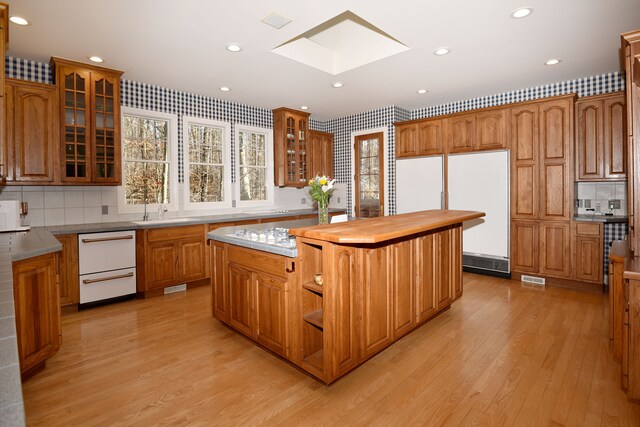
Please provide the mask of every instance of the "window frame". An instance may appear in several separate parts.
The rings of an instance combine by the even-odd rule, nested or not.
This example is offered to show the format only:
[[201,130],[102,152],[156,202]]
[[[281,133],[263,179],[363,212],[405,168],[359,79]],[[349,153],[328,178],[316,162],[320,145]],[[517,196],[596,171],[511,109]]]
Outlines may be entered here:
[[[124,127],[124,116],[133,116],[156,120],[166,120],[169,126],[168,133],[168,158],[170,178],[169,180],[170,200],[169,204],[163,204],[168,211],[179,211],[178,176],[178,118],[176,114],[123,106],[121,109],[121,122]],[[131,205],[127,204],[125,198],[126,197],[125,154],[124,143],[125,133],[123,129],[121,132],[121,169],[122,183],[118,188],[118,213],[143,213],[145,209],[144,204],[136,205]],[[146,205],[147,212],[151,213],[157,210],[159,205],[158,203],[150,203]]]
[[[231,180],[231,123],[191,116],[183,116],[182,121],[183,129],[182,147],[183,157],[183,188],[184,192],[183,199],[184,210],[196,210],[229,208],[232,207],[233,193],[233,188]],[[223,129],[222,154],[223,168],[223,201],[219,202],[190,202],[190,180],[189,169],[191,164],[188,151],[189,145],[189,136],[188,131],[191,124],[213,127],[218,127]]]
[[[236,173],[236,177],[234,185],[236,204],[237,207],[255,207],[274,206],[274,176],[273,129],[246,125],[237,124],[235,127],[234,147],[236,155],[235,169]],[[240,133],[243,131],[265,134],[265,156],[266,176],[265,178],[267,199],[254,201],[241,201],[240,198],[240,142]]]

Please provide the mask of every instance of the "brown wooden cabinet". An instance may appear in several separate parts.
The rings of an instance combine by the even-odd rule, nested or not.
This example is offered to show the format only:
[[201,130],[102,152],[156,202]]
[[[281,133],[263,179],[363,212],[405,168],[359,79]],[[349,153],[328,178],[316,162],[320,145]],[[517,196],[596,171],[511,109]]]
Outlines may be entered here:
[[476,146],[476,113],[470,113],[472,114],[457,115],[449,117],[444,120],[445,139],[447,143],[449,153],[453,153],[473,151]]
[[290,327],[289,313],[290,309],[289,294],[290,278],[293,267],[290,260],[286,257],[234,246],[216,243],[214,251],[216,268],[214,275],[215,282],[212,288],[214,305],[214,316],[273,351],[286,357],[289,353]]
[[308,133],[309,113],[294,110],[286,108],[273,109],[274,137],[274,175],[275,185],[281,187],[304,187],[310,178],[309,172]]
[[595,223],[573,222],[572,229],[574,253],[574,267],[573,278],[580,281],[596,283],[603,283],[603,273],[602,269],[603,261],[603,225],[600,223]]
[[638,215],[638,207],[640,184],[640,177],[638,171],[637,163],[640,158],[640,80],[638,76],[640,72],[640,63],[636,58],[640,53],[640,30],[626,33],[621,35],[622,51],[624,60],[626,81],[625,89],[626,99],[626,128],[627,166],[627,174],[629,178],[627,184],[627,202],[629,218],[629,245],[632,252],[637,255],[638,245],[638,232],[640,228],[640,215]]
[[476,113],[476,135],[474,148],[477,150],[496,150],[505,149],[507,145],[508,119],[508,109],[493,109]]
[[59,273],[59,284],[60,306],[65,306],[79,303],[79,276],[78,253],[78,239],[77,234],[69,234],[65,235],[55,235],[56,239],[62,244],[63,248],[57,259],[57,270]]
[[177,227],[155,228],[136,231],[137,290],[141,293],[152,295],[161,290],[166,287],[186,283],[192,285],[209,283],[209,246],[205,244],[205,239],[207,227],[203,224]]
[[57,162],[58,139],[57,126],[57,95],[54,86],[44,84],[12,79],[7,79],[5,88],[6,126],[6,137],[3,149],[3,156],[6,167],[6,178],[8,182],[23,184],[52,184],[58,179]]
[[56,261],[56,254],[51,253],[22,261],[13,262],[14,298],[20,367],[22,377],[26,378],[44,368],[45,361],[59,350],[61,338],[59,296],[57,280]]
[[510,109],[511,185],[510,193],[511,215],[511,270],[518,274],[536,274],[565,279],[571,278],[572,245],[570,220],[572,216],[571,205],[573,198],[573,168],[572,155],[574,94],[542,101],[530,102]]
[[620,93],[609,94],[583,98],[576,103],[576,181],[622,180],[626,178],[627,159],[626,138],[626,123],[624,94]]
[[309,179],[316,176],[325,176],[334,177],[334,163],[333,134],[331,133],[313,130],[309,130],[309,143],[311,151],[311,165]]
[[[7,158],[5,154],[6,150],[6,146],[7,132],[6,127],[7,119],[5,115],[6,110],[5,105],[6,101],[5,96],[5,60],[0,61],[0,150],[2,151],[0,159],[0,185],[4,185],[6,182],[6,174]],[[5,3],[0,3],[0,53],[4,59],[8,44],[9,28],[8,13],[9,15],[9,6]]]
[[80,184],[92,183],[104,185],[121,185],[120,97],[120,81],[121,71],[113,70],[53,57],[50,62],[55,71],[55,79],[60,101],[59,117],[60,121],[60,165],[62,182]]
[[396,125],[396,158],[423,156],[442,154],[444,150],[443,119],[438,118],[436,119],[426,119],[415,122],[404,123]]

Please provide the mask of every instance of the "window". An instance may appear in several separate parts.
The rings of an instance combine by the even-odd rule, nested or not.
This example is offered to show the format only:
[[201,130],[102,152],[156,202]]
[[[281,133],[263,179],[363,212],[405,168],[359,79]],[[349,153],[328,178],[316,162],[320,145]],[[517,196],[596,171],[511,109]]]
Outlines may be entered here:
[[226,123],[184,116],[183,124],[184,133],[183,137],[185,174],[185,209],[199,209],[231,206],[231,184],[230,125]]
[[260,206],[273,204],[273,185],[268,185],[273,183],[273,154],[272,131],[268,129],[237,125],[236,140],[237,166],[236,189],[238,200],[238,206]]
[[123,108],[122,117],[122,158],[123,184],[119,189],[119,212],[143,212],[145,204],[152,205],[165,204],[169,210],[177,210],[177,119],[175,115],[163,113],[130,108]]

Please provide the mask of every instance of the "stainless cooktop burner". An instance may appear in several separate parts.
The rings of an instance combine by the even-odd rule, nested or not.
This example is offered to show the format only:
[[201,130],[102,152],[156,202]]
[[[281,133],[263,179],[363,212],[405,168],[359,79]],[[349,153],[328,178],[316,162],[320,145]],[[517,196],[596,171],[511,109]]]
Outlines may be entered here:
[[288,248],[294,248],[296,245],[295,240],[295,236],[290,236],[286,228],[275,227],[273,228],[265,229],[257,231],[255,230],[240,229],[229,236],[246,240]]

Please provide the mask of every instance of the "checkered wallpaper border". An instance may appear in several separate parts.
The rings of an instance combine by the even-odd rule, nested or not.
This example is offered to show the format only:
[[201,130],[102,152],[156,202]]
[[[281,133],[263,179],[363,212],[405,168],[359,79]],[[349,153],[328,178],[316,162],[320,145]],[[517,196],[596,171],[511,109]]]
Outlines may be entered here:
[[411,119],[417,119],[501,105],[572,93],[576,93],[580,97],[602,94],[625,90],[624,73],[613,72],[604,74],[522,89],[487,96],[449,103],[413,110],[411,114]]
[[[417,109],[412,111],[393,105],[323,122],[310,117],[310,128],[334,133],[334,164],[337,181],[348,184],[348,210],[352,208],[353,199],[351,186],[351,132],[383,127],[389,130],[387,185],[390,193],[387,202],[390,214],[395,214],[395,130],[393,122],[429,117],[577,92],[579,97],[624,90],[624,73],[614,72]],[[232,146],[232,180],[235,182],[235,154],[232,142],[235,135],[235,124],[273,128],[272,114],[269,110],[124,79],[121,82],[121,105],[176,114],[179,120],[179,181],[183,181],[184,172],[182,164],[182,116],[186,115],[230,122],[232,126],[232,141],[230,141]],[[5,59],[7,77],[52,84],[52,73],[48,64],[8,56]]]
[[628,233],[628,223],[604,223],[604,239],[603,243],[604,247],[603,270],[605,281],[608,276],[609,259],[610,247],[610,242],[617,240],[624,240]]

